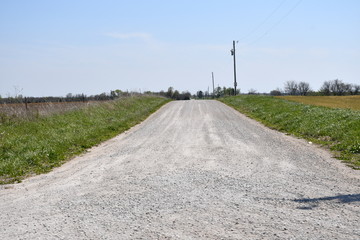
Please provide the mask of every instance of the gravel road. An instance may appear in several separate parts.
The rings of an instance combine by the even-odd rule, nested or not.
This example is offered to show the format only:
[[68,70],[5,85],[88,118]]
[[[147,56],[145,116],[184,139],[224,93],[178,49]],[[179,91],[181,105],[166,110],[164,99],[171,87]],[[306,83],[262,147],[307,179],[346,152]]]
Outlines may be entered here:
[[48,174],[32,177],[19,184],[0,186],[0,239],[348,239],[360,239],[360,173],[345,166],[325,151],[307,142],[267,128],[217,101],[171,101],[141,124],[77,157]]

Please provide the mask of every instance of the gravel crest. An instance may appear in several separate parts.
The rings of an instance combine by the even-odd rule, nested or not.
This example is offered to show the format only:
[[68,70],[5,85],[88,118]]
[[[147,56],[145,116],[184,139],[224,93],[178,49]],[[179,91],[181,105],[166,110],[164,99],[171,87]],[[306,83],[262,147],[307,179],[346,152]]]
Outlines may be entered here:
[[170,102],[142,123],[128,131],[94,148],[47,174],[32,177],[18,184],[0,186],[0,239],[6,239],[360,239],[360,173],[345,166],[325,151],[304,141],[267,128],[217,101],[191,101]]

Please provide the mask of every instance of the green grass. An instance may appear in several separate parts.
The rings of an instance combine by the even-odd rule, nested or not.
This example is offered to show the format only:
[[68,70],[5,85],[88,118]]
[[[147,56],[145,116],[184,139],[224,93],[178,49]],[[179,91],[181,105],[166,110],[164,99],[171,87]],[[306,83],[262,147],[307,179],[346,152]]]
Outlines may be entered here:
[[10,118],[4,115],[0,116],[0,184],[18,182],[28,176],[48,172],[53,168],[59,166],[70,158],[83,152],[87,149],[105,140],[109,139],[139,123],[170,100],[164,98],[154,97],[131,97],[110,102],[106,102],[80,109],[44,117],[38,116],[29,119],[21,118]]
[[304,104],[268,96],[260,96],[242,95],[244,96],[228,97],[219,100],[252,118],[257,120],[274,129],[289,133],[299,137],[307,139],[313,142],[327,147],[334,152],[335,157],[343,160],[351,166],[358,169],[360,168],[360,111],[344,109],[335,109],[324,107],[309,105]]

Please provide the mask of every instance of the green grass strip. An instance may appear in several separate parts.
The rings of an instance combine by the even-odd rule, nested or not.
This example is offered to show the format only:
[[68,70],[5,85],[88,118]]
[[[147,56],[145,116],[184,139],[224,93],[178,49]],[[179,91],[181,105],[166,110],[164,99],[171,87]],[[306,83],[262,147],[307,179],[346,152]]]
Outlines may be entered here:
[[145,119],[152,113],[170,100],[158,97],[142,97],[131,97],[102,103],[76,110],[44,117],[38,117],[31,119],[7,118],[3,116],[0,125],[0,184],[19,182],[27,176],[48,172],[55,167],[59,166],[70,158],[83,152],[87,149],[103,141],[111,138],[139,123]]
[[250,117],[261,122],[271,128],[291,134],[300,137],[329,148],[337,158],[345,161],[350,166],[360,170],[360,111],[344,109],[333,109],[329,108],[303,104],[269,96],[247,95],[223,98],[219,100]]

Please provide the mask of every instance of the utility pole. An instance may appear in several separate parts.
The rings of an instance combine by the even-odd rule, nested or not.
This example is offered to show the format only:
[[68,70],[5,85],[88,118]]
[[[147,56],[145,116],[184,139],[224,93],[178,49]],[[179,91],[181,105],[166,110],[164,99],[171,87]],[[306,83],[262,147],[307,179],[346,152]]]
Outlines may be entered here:
[[237,92],[236,90],[237,86],[236,75],[236,59],[235,54],[236,56],[235,52],[236,54],[235,47],[235,41],[233,41],[233,49],[231,51],[231,55],[233,56],[234,70],[234,94],[235,96]]
[[214,85],[214,75],[212,71],[212,78],[213,92],[213,98],[215,98]]

